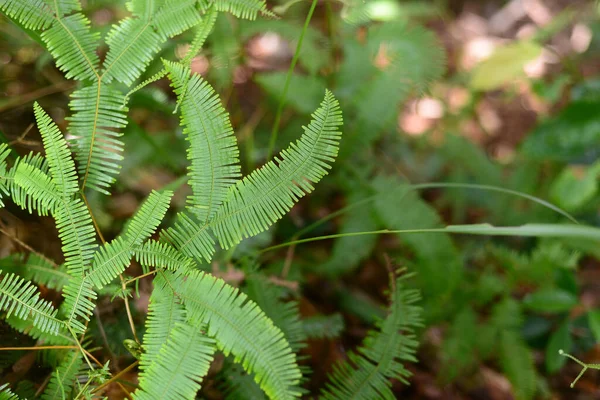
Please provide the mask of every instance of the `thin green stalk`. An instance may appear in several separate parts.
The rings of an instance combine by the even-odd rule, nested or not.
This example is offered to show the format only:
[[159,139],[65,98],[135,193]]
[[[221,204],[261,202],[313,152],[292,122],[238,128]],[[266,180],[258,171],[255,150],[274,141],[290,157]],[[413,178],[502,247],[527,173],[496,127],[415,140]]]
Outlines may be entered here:
[[302,31],[300,35],[292,61],[288,70],[283,90],[278,106],[269,142],[267,157],[268,162],[271,158],[277,138],[281,116],[285,102],[287,93],[293,72],[297,63],[302,45],[304,37],[317,4],[317,0],[312,0],[312,3],[306,18]]

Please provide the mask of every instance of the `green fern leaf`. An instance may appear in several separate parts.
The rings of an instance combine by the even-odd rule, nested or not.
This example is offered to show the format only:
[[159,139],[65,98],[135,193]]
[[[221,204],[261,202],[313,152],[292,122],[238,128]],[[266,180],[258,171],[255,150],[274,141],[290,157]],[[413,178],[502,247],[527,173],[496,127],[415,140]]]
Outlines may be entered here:
[[228,12],[239,18],[242,18],[252,20],[256,19],[258,13],[264,16],[273,17],[277,16],[273,12],[267,9],[266,1],[262,0],[200,0],[199,3],[205,12],[210,6],[214,6],[217,11]]
[[60,290],[69,280],[69,275],[64,266],[56,267],[54,263],[42,256],[33,253],[29,254],[21,253],[15,253],[10,256],[0,260],[0,270],[17,274],[23,278],[31,281],[39,285],[43,285],[50,289]]
[[138,247],[153,234],[164,217],[169,206],[171,198],[173,195],[173,191],[166,191],[160,192],[152,191],[148,198],[144,202],[131,221],[126,227],[124,235],[126,245],[132,248]]
[[37,30],[44,29],[50,25],[54,19],[52,12],[47,6],[45,0],[0,0],[0,10],[11,18],[15,19],[28,29]]
[[336,367],[330,377],[330,383],[323,392],[323,399],[363,399],[367,400],[376,399],[387,399],[392,400],[396,398],[390,389],[391,385],[388,379],[397,379],[406,384],[407,379],[411,374],[402,363],[407,361],[416,362],[415,355],[418,344],[414,334],[414,329],[422,326],[421,309],[414,304],[421,299],[418,291],[406,288],[403,281],[407,277],[401,277],[396,280],[395,289],[392,294],[392,300],[389,316],[378,324],[378,330],[370,331],[361,348],[356,352],[349,355],[350,363],[344,363]]
[[44,157],[37,153],[32,152],[16,160],[12,168],[6,172],[6,176],[2,177],[3,185],[7,188],[14,203],[24,209],[31,213],[36,209],[39,215],[45,216],[49,214],[50,210],[47,208],[37,199],[29,195],[24,188],[16,184],[14,178],[20,164],[27,164],[36,169],[41,171],[45,174],[49,173],[48,165]]
[[186,55],[182,61],[183,64],[188,65],[191,61],[197,54],[203,46],[208,36],[211,32],[215,24],[218,14],[218,13],[214,7],[210,7],[206,12],[201,22],[198,26],[196,33],[193,39]]
[[131,11],[133,15],[142,19],[146,21],[149,21],[161,7],[164,4],[165,0],[131,0],[126,4],[128,9]]
[[217,208],[221,205],[227,194],[227,190],[240,178],[239,152],[235,136],[227,113],[223,107],[219,98],[209,84],[196,74],[191,74],[190,69],[180,64],[165,61],[164,64],[169,74],[181,105],[181,122],[190,145],[188,156],[192,163],[189,174],[193,194],[188,200],[192,210],[201,222],[205,223],[213,217]]
[[63,289],[63,295],[65,299],[63,304],[64,312],[66,317],[65,321],[68,327],[77,333],[84,333],[87,327],[79,320],[82,319],[88,322],[95,306],[95,301],[97,297],[96,293],[92,290],[91,283],[87,280],[77,277],[73,277]]
[[200,14],[196,7],[197,0],[166,0],[165,4],[160,8],[154,17],[153,22],[154,27],[160,36],[164,39],[175,36],[198,24],[201,20]]
[[342,124],[342,117],[338,102],[328,90],[319,109],[312,115],[313,119],[299,140],[281,153],[281,157],[268,163],[245,178],[229,191],[226,201],[221,205],[211,225],[222,247],[226,249],[239,242],[244,238],[253,236],[265,230],[289,211],[297,200],[313,190],[313,184],[319,181],[326,174],[337,154],[341,133],[338,129]]
[[72,276],[82,276],[86,268],[94,256],[94,252],[97,247],[95,239],[95,232],[89,211],[85,204],[81,200],[77,200],[65,202],[53,212],[60,238],[62,242],[62,248],[65,259],[65,265]]
[[140,400],[151,399],[193,399],[200,388],[200,381],[208,372],[215,350],[215,341],[203,335],[200,328],[179,322],[174,327],[170,333],[168,339],[161,348],[157,358],[147,370],[142,373],[139,386],[142,390],[136,392],[135,398]]
[[69,351],[61,362],[56,370],[52,374],[47,387],[42,396],[42,400],[67,399],[71,398],[71,394],[73,391],[76,379],[83,366],[83,362],[79,351]]
[[118,237],[111,242],[104,245],[95,253],[91,269],[85,279],[90,282],[99,290],[109,283],[126,269],[130,262],[132,254],[132,250],[125,242],[122,238]]
[[126,126],[127,122],[126,114],[127,108],[123,106],[124,102],[124,97],[122,93],[111,86],[100,83],[96,83],[76,91],[71,95],[72,99],[69,105],[74,114],[70,119],[70,131],[77,139],[76,156],[79,173],[82,178],[82,188],[89,187],[105,194],[109,194],[107,190],[115,180],[114,176],[118,174],[120,169],[119,163],[122,159],[123,144],[119,138],[123,135],[117,131]]
[[8,383],[4,383],[6,384],[0,385],[0,400],[19,400],[19,399],[18,395],[17,395],[11,391],[8,385]]
[[162,237],[169,242],[176,248],[185,255],[199,261],[204,260],[207,262],[211,261],[215,245],[214,241],[208,230],[208,226],[202,226],[185,213],[181,212],[177,216],[177,220],[175,224],[167,230],[162,232]]
[[344,320],[341,314],[336,313],[331,315],[317,315],[302,320],[302,327],[306,336],[312,339],[322,339],[326,338],[329,339],[339,337],[344,329]]
[[8,170],[6,160],[10,153],[10,149],[6,143],[1,143],[0,146],[0,207],[4,207],[4,203],[2,201],[2,195],[9,195],[9,188],[7,182],[7,178]]
[[33,106],[38,128],[41,134],[52,179],[59,191],[64,196],[68,196],[78,191],[78,187],[75,166],[66,142],[57,126],[36,101]]
[[160,49],[161,38],[156,33],[153,29],[149,21],[145,21],[141,19],[126,18],[117,26],[112,29],[107,38],[107,42],[109,49],[104,64],[104,71],[102,75],[102,81],[108,83],[114,79],[129,86],[139,77],[156,54]]
[[56,317],[57,311],[50,302],[41,299],[35,286],[29,282],[13,274],[2,274],[3,276],[0,282],[0,309],[6,311],[8,316],[12,314],[21,319],[31,319],[34,326],[47,333],[57,333],[62,322]]
[[167,342],[170,333],[174,328],[176,324],[185,322],[186,314],[185,310],[183,306],[170,288],[165,287],[165,280],[160,272],[155,278],[153,282],[154,288],[150,297],[148,316],[146,320],[146,330],[144,334],[142,346],[144,350],[140,360],[140,366],[142,371],[147,370],[154,363],[162,345]]
[[301,377],[301,373],[296,363],[295,355],[284,337],[283,332],[272,323],[254,302],[249,300],[245,294],[210,275],[195,271],[186,276],[165,271],[163,274],[168,288],[173,288],[184,304],[188,313],[188,320],[208,325],[208,335],[217,339],[217,347],[227,355],[233,354],[235,361],[241,363],[248,372],[254,373],[256,381],[269,397],[283,400],[298,397],[300,393],[296,387]]
[[57,67],[65,73],[66,78],[70,79],[74,78],[79,80],[98,79],[97,70],[99,59],[95,51],[98,43],[99,35],[90,31],[90,22],[82,13],[77,13],[56,20],[50,29],[46,30],[42,33],[42,38],[56,62]]
[[519,400],[528,400],[536,398],[537,375],[535,363],[531,349],[523,342],[520,332],[508,330],[500,333],[500,364],[504,373],[513,386],[515,398]]
[[138,248],[134,250],[134,256],[136,260],[144,269],[144,273],[148,272],[148,268],[151,267],[173,270],[186,270],[194,267],[194,261],[190,258],[185,256],[168,244],[152,240],[149,240]]
[[26,191],[28,195],[32,197],[38,209],[54,210],[57,204],[61,203],[62,199],[57,187],[50,177],[40,170],[28,164],[20,163],[17,168],[14,178],[14,183]]
[[42,331],[32,324],[31,320],[23,320],[13,315],[4,319],[4,321],[14,329],[37,340],[43,340],[44,343],[48,345],[74,345],[73,337],[68,332],[65,325],[61,324],[59,331],[55,334]]

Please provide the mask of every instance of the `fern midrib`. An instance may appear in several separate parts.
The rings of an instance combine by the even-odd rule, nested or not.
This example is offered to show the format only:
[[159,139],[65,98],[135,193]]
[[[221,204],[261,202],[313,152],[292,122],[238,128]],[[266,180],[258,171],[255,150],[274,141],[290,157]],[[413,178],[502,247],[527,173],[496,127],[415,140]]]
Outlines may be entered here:
[[[234,324],[230,322],[228,318],[226,318],[224,314],[221,313],[214,308],[209,306],[207,303],[201,302],[195,299],[176,292],[169,281],[169,285],[173,291],[175,296],[181,297],[185,297],[187,299],[184,301],[190,301],[206,309],[211,310],[214,314],[219,316],[226,324],[230,326],[232,330],[238,333],[237,337],[242,338],[247,343],[248,347],[250,347],[254,350],[254,354],[261,354],[262,352],[255,344],[253,341],[246,337],[246,335]],[[269,377],[274,378],[279,383],[279,387],[284,387],[285,385],[280,381],[276,370],[268,363],[264,368],[270,371]],[[245,358],[252,353],[246,352]],[[167,281],[168,283],[168,278],[164,275]],[[217,335],[217,344],[219,343]],[[238,293],[236,299],[240,294]]]
[[98,77],[97,84],[97,92],[95,108],[93,126],[91,135],[90,146],[88,154],[84,176],[81,188],[81,192],[83,192],[86,186],[90,168],[92,157],[95,140],[98,120],[99,120],[99,113],[101,93],[102,83],[102,79]]
[[[150,218],[146,218],[146,223],[144,223],[142,228],[138,229],[137,228],[137,233],[135,233],[135,237],[131,239],[129,239],[127,243],[126,243],[130,249],[134,246],[135,243],[147,226],[152,225],[151,223],[151,219]],[[157,208],[161,205],[160,203],[160,199],[158,199],[154,204],[152,207],[151,211],[147,213],[149,215],[153,215]]]
[[[303,162],[296,168],[289,173],[286,178],[281,180],[262,195],[256,198],[254,198],[252,202],[246,203],[241,207],[234,211],[219,217],[219,213],[217,216],[210,224],[212,226],[219,224],[237,214],[242,212],[260,202],[266,197],[283,185],[287,186],[292,176],[296,175],[299,171],[303,169],[308,161],[313,158],[315,151],[315,146],[320,140],[325,128],[332,107],[328,101],[326,111],[325,118],[323,118],[323,123],[319,132],[311,147],[310,156],[304,157]],[[278,169],[279,165],[277,165]]]
[[131,249],[128,247],[124,247],[103,262],[87,274],[87,276],[83,279],[90,279],[101,271],[102,271],[107,268],[110,269],[110,265],[111,266],[113,261],[119,258],[122,254],[131,252]]
[[112,62],[111,64],[106,67],[99,79],[101,81],[111,69],[123,56],[126,53],[145,31],[149,26],[150,28],[150,21],[146,21],[146,22],[143,27],[133,40],[132,39],[129,43],[121,52]]
[[95,76],[98,81],[99,79],[99,75],[90,59],[88,57],[84,50],[79,43],[76,37],[67,27],[62,21],[62,18],[58,17],[59,11],[59,7],[57,1],[58,0],[54,0],[54,4],[55,10],[57,15],[54,16],[55,20],[59,22],[61,25],[68,33],[73,40],[81,54],[82,54],[89,66],[89,68]]
[[[62,207],[63,211],[67,214],[67,219],[69,228],[74,232],[75,232],[74,236],[78,238],[74,241],[77,243],[78,254],[74,257],[80,257],[81,261],[82,272],[85,267],[84,252],[80,242],[80,238],[77,234],[77,225],[74,218],[70,205],[77,203],[74,201],[70,201],[66,198],[62,198]],[[70,270],[73,268],[69,268],[73,262],[70,260],[65,260],[65,264],[67,265],[67,269]],[[75,274],[73,275],[79,276],[83,276],[83,271],[81,275]],[[63,246],[65,245],[63,242]]]
[[78,289],[77,294],[73,303],[73,307],[68,318],[67,323],[67,324],[70,328],[72,320],[76,318],[76,312],[79,308],[79,303],[82,296],[82,294],[83,288],[85,284],[85,280],[81,278],[81,282]]
[[[78,356],[76,352],[76,355],[72,355],[69,363],[63,371],[68,371],[61,376],[59,374],[60,368],[55,371],[57,378],[61,384],[56,386],[55,391],[48,394],[48,398],[53,399],[58,399],[63,397],[63,390],[70,394],[70,391],[64,390],[61,383],[65,382],[65,378],[69,377],[69,373],[78,360]],[[76,373],[77,371],[73,372]]]

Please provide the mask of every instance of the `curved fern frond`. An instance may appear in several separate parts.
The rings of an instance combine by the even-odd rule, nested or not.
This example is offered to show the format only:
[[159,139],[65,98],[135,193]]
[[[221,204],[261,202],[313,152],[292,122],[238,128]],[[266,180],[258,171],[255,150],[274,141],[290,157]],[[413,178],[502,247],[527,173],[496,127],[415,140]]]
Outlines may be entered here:
[[66,78],[70,79],[73,78],[80,80],[92,80],[98,78],[97,70],[99,59],[96,53],[96,48],[98,44],[99,34],[90,32],[90,22],[82,13],[77,13],[65,17],[56,19],[50,29],[45,30],[42,34],[42,39],[46,44],[49,51],[55,59],[57,67],[65,73]]
[[146,243],[134,250],[134,256],[136,260],[143,268],[145,273],[148,272],[148,268],[151,267],[173,270],[186,270],[192,268],[194,265],[194,261],[190,258],[185,256],[168,244],[152,240],[148,240]]
[[63,289],[63,295],[65,299],[62,306],[66,317],[65,322],[69,328],[75,332],[80,334],[85,332],[86,326],[79,320],[82,319],[88,323],[95,306],[95,301],[97,297],[96,293],[92,290],[91,283],[87,280],[77,277],[73,277]]
[[341,314],[337,313],[330,315],[317,315],[302,320],[302,327],[305,334],[308,338],[315,339],[323,339],[325,338],[329,339],[339,337],[344,328],[344,320]]
[[411,375],[410,371],[404,367],[403,362],[416,362],[415,354],[418,346],[414,330],[422,325],[421,308],[415,305],[420,299],[420,293],[416,290],[406,288],[403,281],[409,276],[403,276],[396,279],[395,289],[392,294],[390,312],[386,319],[378,323],[378,329],[370,331],[365,339],[362,347],[356,352],[349,355],[350,362],[337,365],[330,377],[330,381],[323,393],[322,399],[359,399],[370,400],[375,398],[392,400],[396,398],[392,392],[389,379],[396,379],[408,385],[406,378]]
[[81,5],[79,0],[48,0],[47,2],[53,5],[56,12],[57,16],[61,17],[74,11],[81,11]]
[[198,24],[201,20],[200,14],[196,7],[197,0],[166,0],[165,4],[157,12],[153,19],[153,25],[160,36],[164,39],[175,36]]
[[47,387],[42,396],[42,400],[69,399],[73,391],[76,379],[84,364],[79,351],[69,351],[60,363],[58,367],[52,374]]
[[67,143],[62,134],[56,125],[43,109],[35,101],[34,106],[34,112],[38,128],[41,134],[52,179],[59,191],[64,196],[68,196],[78,191],[78,187],[74,161],[68,148]]
[[25,280],[14,274],[2,274],[3,276],[0,282],[0,309],[6,311],[8,316],[13,314],[21,319],[31,320],[34,326],[44,332],[53,334],[58,332],[59,328],[62,323],[57,317],[57,311],[50,302],[43,300],[37,292],[37,287]]
[[14,329],[37,340],[43,340],[46,345],[74,345],[73,337],[68,333],[64,324],[60,326],[58,333],[52,333],[44,332],[32,324],[31,320],[23,320],[12,315],[12,316],[6,318],[4,321]]
[[185,213],[181,212],[177,216],[177,220],[174,225],[161,233],[162,237],[170,242],[176,248],[185,255],[200,261],[204,260],[210,262],[215,250],[215,244],[213,239],[208,230],[208,226],[202,226]]
[[125,229],[124,235],[126,245],[132,248],[138,247],[153,234],[164,217],[168,209],[173,192],[169,191],[158,192],[152,191],[148,198],[144,202]]
[[108,83],[114,79],[129,86],[137,79],[160,49],[161,39],[153,29],[149,21],[145,21],[141,19],[126,18],[117,26],[112,29],[107,38],[107,43],[110,47],[103,65],[102,81]]
[[214,6],[217,11],[228,12],[239,18],[255,20],[259,12],[262,16],[275,17],[277,15],[267,9],[266,1],[262,0],[200,0],[199,2],[201,7],[205,12],[210,6]]
[[0,0],[0,10],[10,17],[17,20],[27,28],[33,30],[39,30],[48,27],[52,22],[54,18],[51,11],[44,0]]
[[208,372],[216,348],[214,339],[204,336],[199,327],[179,322],[170,333],[167,341],[162,346],[156,359],[148,369],[142,373],[139,386],[141,390],[136,392],[135,399],[171,399],[175,400],[195,398],[197,392],[200,388],[200,381]]
[[77,138],[76,156],[79,173],[82,178],[82,188],[89,187],[108,195],[107,189],[115,181],[115,177],[120,171],[120,162],[122,158],[123,144],[119,138],[123,135],[118,131],[126,126],[127,122],[126,114],[127,109],[124,105],[124,96],[119,90],[99,82],[75,91],[71,94],[72,99],[69,105],[74,114],[70,119],[69,131]]
[[181,106],[181,123],[184,127],[184,133],[190,144],[188,151],[188,157],[191,161],[191,166],[188,174],[190,178],[189,183],[192,189],[193,194],[188,200],[192,211],[203,224],[210,220],[227,195],[227,190],[240,178],[239,152],[229,117],[213,88],[197,74],[192,74],[189,68],[181,64],[165,61],[164,65],[168,72]]
[[132,254],[131,247],[127,245],[123,239],[119,237],[104,245],[95,253],[93,263],[89,274],[84,278],[90,282],[99,290],[109,283],[126,269],[130,262]]
[[225,201],[219,208],[211,226],[222,247],[226,249],[238,243],[244,238],[253,236],[265,230],[291,209],[296,201],[313,190],[313,183],[317,183],[328,171],[337,154],[341,133],[338,129],[342,124],[342,117],[339,104],[328,89],[319,109],[312,115],[313,119],[308,127],[304,127],[304,133],[298,141],[282,152],[280,158],[268,163],[248,176],[231,188]]
[[8,383],[4,383],[6,384],[0,385],[0,400],[19,400],[19,396],[14,393],[13,393],[8,385]]
[[163,5],[165,0],[132,0],[126,3],[127,8],[131,11],[133,15],[147,21],[151,19],[158,9]]
[[46,258],[34,253],[27,254],[23,253],[16,253],[0,260],[0,270],[16,274],[39,285],[43,285],[50,289],[60,290],[69,280],[69,275],[63,266],[56,267],[54,263]]
[[203,46],[208,36],[212,30],[215,24],[218,14],[217,10],[214,7],[210,7],[203,17],[201,22],[198,27],[195,35],[186,54],[181,64],[188,65],[197,54]]
[[14,177],[15,184],[21,187],[33,200],[36,209],[54,210],[56,205],[62,202],[62,198],[59,193],[58,188],[52,180],[52,178],[40,170],[28,164],[20,163],[17,168]]
[[8,190],[11,198],[15,204],[31,213],[36,209],[40,216],[47,216],[50,210],[35,198],[29,195],[25,189],[19,185],[16,184],[14,178],[20,164],[26,164],[36,169],[41,170],[44,174],[48,174],[49,170],[46,160],[38,153],[31,152],[23,157],[17,158],[17,159],[11,169],[6,172],[6,176],[2,177],[3,186],[5,186]]
[[140,367],[142,371],[148,370],[156,359],[162,345],[167,342],[170,333],[174,328],[176,324],[184,322],[186,317],[186,313],[183,306],[170,288],[165,287],[165,281],[162,274],[158,274],[153,280],[154,288],[150,297],[148,316],[146,320],[146,330],[144,334],[142,346],[144,350],[140,360]]
[[95,232],[89,211],[85,204],[80,199],[71,201],[63,202],[62,206],[57,208],[53,213],[60,238],[62,242],[62,248],[65,259],[65,265],[72,276],[82,276],[94,255],[97,244],[95,240]]
[[256,381],[269,397],[283,400],[298,397],[300,393],[297,387],[301,377],[301,373],[296,362],[296,358],[283,334],[252,300],[237,289],[228,285],[222,280],[198,271],[186,275],[163,272],[166,284],[182,300],[188,313],[188,322],[207,324],[208,335],[216,339],[218,348],[227,355],[233,354],[235,361],[241,363],[248,372],[254,373]]

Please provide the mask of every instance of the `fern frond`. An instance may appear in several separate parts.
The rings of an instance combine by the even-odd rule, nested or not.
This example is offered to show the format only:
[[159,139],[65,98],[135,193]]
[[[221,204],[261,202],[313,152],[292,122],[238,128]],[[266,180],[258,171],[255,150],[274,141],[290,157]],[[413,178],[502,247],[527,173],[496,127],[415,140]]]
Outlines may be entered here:
[[198,24],[201,20],[200,13],[196,8],[197,0],[166,0],[165,4],[157,12],[153,19],[153,25],[160,36],[164,39],[175,36]]
[[190,399],[195,398],[197,392],[200,388],[199,380],[207,374],[216,349],[214,340],[204,335],[199,327],[179,322],[174,327],[170,333],[167,341],[162,346],[156,359],[148,369],[142,373],[139,386],[141,390],[136,392],[135,399]]
[[183,60],[181,64],[188,65],[197,54],[203,46],[208,36],[212,30],[215,24],[218,14],[218,13],[214,7],[210,7],[206,12],[203,17],[201,22],[198,27],[194,38],[191,43],[187,53]]
[[8,170],[6,160],[10,152],[10,150],[7,143],[1,143],[0,146],[0,207],[4,207],[4,203],[2,201],[2,195],[8,195],[9,191],[7,181]]
[[42,396],[42,400],[69,399],[74,388],[76,378],[83,366],[83,360],[82,360],[80,351],[69,351],[60,363],[58,367],[52,374],[47,387]]
[[108,243],[102,246],[99,250],[95,252],[94,259],[90,270],[85,279],[93,284],[99,290],[109,283],[126,269],[130,262],[132,254],[132,250],[122,238],[119,237]]
[[537,380],[537,376],[536,367],[532,351],[522,339],[521,334],[516,331],[508,330],[500,333],[500,364],[504,373],[513,386],[515,398],[519,400],[530,400],[536,398]]
[[175,291],[184,304],[188,314],[188,320],[208,325],[207,334],[217,340],[217,347],[227,355],[233,354],[235,361],[241,363],[246,370],[255,374],[255,380],[269,397],[283,400],[297,397],[301,394],[296,386],[300,381],[301,373],[297,365],[295,356],[284,337],[283,332],[273,324],[253,301],[248,300],[247,296],[219,279],[195,270],[187,276],[163,272],[168,287]]
[[57,333],[62,322],[57,317],[57,311],[50,302],[43,300],[37,292],[37,287],[25,280],[14,274],[2,274],[3,276],[0,282],[0,309],[6,311],[8,316],[12,314],[21,319],[30,319],[34,326],[47,333]]
[[421,308],[414,304],[421,299],[418,291],[406,288],[403,281],[407,277],[401,277],[396,280],[395,289],[392,294],[392,302],[390,308],[390,313],[387,318],[378,324],[378,330],[370,331],[361,348],[356,352],[349,355],[350,361],[337,366],[330,377],[330,383],[323,392],[323,399],[363,399],[368,400],[375,399],[395,399],[389,379],[397,379],[406,384],[406,378],[411,375],[402,362],[416,362],[415,355],[418,343],[414,334],[414,329],[422,326]]
[[64,308],[65,320],[66,325],[77,333],[85,333],[86,326],[78,319],[82,319],[88,322],[95,306],[95,301],[97,297],[96,293],[92,290],[91,283],[87,280],[77,277],[73,277],[63,289],[63,295],[65,299],[62,306]]
[[208,230],[208,226],[202,226],[184,212],[180,212],[177,216],[177,220],[173,226],[162,232],[162,237],[169,242],[176,248],[185,255],[200,261],[204,260],[208,262],[211,261],[215,245],[214,241]]
[[8,385],[8,383],[4,383],[6,384],[0,385],[0,400],[19,400],[19,396],[14,393],[13,393]]
[[240,176],[239,153],[235,136],[227,113],[221,104],[220,98],[216,94],[210,85],[197,74],[192,74],[189,68],[177,63],[165,61],[164,65],[168,72],[181,105],[181,123],[185,127],[184,131],[190,144],[188,151],[188,158],[191,162],[189,183],[194,194],[188,199],[191,209],[202,223],[208,222],[226,197],[228,188],[236,182]]
[[78,191],[78,187],[74,161],[68,148],[67,143],[57,126],[36,101],[34,104],[34,112],[38,128],[41,134],[43,142],[47,160],[52,178],[62,196],[68,196]]
[[65,325],[62,323],[57,334],[45,332],[34,326],[30,320],[23,320],[13,315],[4,319],[4,321],[14,329],[37,340],[43,340],[44,343],[48,345],[74,345],[73,337],[68,332]]
[[190,258],[185,256],[168,244],[152,240],[148,240],[146,243],[134,250],[134,256],[137,262],[144,268],[144,272],[148,272],[148,267],[152,267],[173,270],[186,270],[192,268],[194,265],[194,261]]
[[72,99],[69,105],[74,114],[70,119],[70,131],[77,139],[76,156],[79,173],[82,178],[82,188],[89,187],[108,195],[107,190],[114,181],[120,169],[119,161],[123,159],[121,153],[123,149],[123,144],[119,138],[123,135],[118,131],[126,126],[127,122],[126,114],[127,109],[124,105],[124,96],[119,90],[100,82],[80,89],[72,93]]
[[229,191],[227,199],[219,208],[211,225],[222,247],[226,249],[246,238],[257,234],[265,230],[289,211],[297,200],[313,190],[313,183],[317,183],[328,171],[337,154],[341,132],[337,129],[343,124],[339,104],[331,92],[327,91],[320,108],[312,116],[313,120],[304,130],[302,137],[283,152],[277,162],[271,161],[245,178]]
[[277,16],[273,12],[267,9],[266,1],[262,0],[200,0],[199,2],[201,7],[205,12],[210,6],[214,6],[217,11],[224,12],[228,12],[239,18],[254,20],[259,13],[264,16],[273,17]]
[[124,235],[126,245],[132,248],[138,247],[153,234],[164,217],[169,206],[171,198],[173,195],[173,191],[166,191],[160,192],[152,191],[148,198],[144,201],[142,205],[133,217],[131,221],[126,227]]
[[75,200],[63,202],[61,207],[56,208],[53,214],[62,244],[62,248],[65,259],[65,265],[72,276],[82,276],[94,255],[94,252],[97,247],[95,239],[95,232],[89,211],[85,204],[79,199]]
[[10,256],[0,260],[0,270],[16,274],[39,285],[43,285],[50,289],[60,290],[69,280],[69,275],[63,266],[56,267],[53,262],[37,254],[33,253],[28,254],[22,253],[15,253]]
[[222,382],[222,388],[224,396],[228,400],[268,400],[265,394],[255,382],[252,375],[247,373],[240,364],[234,363],[230,356],[224,360],[222,371],[219,372],[219,377]]
[[0,0],[0,10],[7,15],[23,24],[27,29],[36,30],[44,29],[50,25],[54,19],[51,11],[44,0]]
[[15,183],[14,178],[20,164],[27,164],[36,169],[41,170],[44,174],[48,174],[49,170],[46,160],[38,153],[31,152],[23,157],[18,157],[11,169],[6,172],[6,176],[2,177],[3,186],[7,188],[14,203],[24,209],[31,213],[35,210],[42,216],[47,216],[50,210],[44,206],[35,198],[29,195],[25,189]]
[[159,8],[164,4],[165,0],[132,0],[126,3],[127,8],[131,11],[133,15],[142,19],[146,21],[150,20],[154,15]]
[[156,54],[160,49],[161,38],[157,34],[152,27],[149,21],[145,21],[141,19],[126,18],[117,26],[112,29],[107,38],[107,43],[110,47],[103,65],[102,82],[109,83],[114,79],[129,86],[139,77]]
[[28,164],[20,163],[17,168],[14,178],[15,184],[19,186],[31,197],[36,209],[54,210],[57,204],[61,203],[62,199],[57,187],[50,177],[40,170]]
[[183,306],[170,288],[166,287],[164,277],[160,273],[153,279],[154,288],[150,297],[148,316],[146,320],[146,330],[144,334],[142,346],[144,350],[140,360],[140,366],[142,371],[148,370],[156,359],[162,345],[167,342],[170,333],[174,328],[176,324],[185,322],[186,317],[186,313]]
[[99,60],[96,50],[98,44],[99,34],[90,32],[90,22],[82,13],[77,13],[65,17],[56,19],[50,29],[46,30],[42,33],[42,38],[56,62],[57,67],[65,73],[66,78],[70,79],[72,78],[80,80],[93,80],[98,78],[97,71]]

